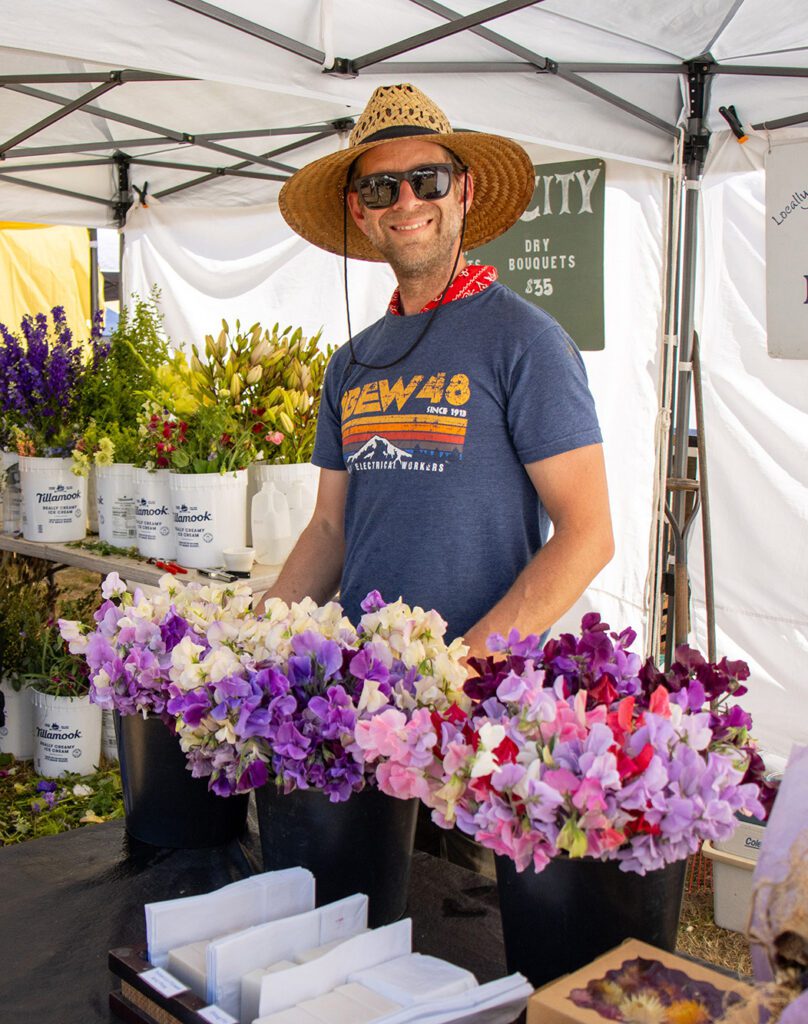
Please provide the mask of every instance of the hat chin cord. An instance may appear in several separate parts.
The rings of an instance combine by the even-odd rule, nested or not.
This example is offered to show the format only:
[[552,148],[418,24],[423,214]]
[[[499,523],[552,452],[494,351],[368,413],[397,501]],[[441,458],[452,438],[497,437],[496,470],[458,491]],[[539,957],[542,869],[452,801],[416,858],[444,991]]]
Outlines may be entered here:
[[398,358],[385,364],[376,364],[364,363],[357,358],[353,342],[350,315],[348,283],[347,232],[348,223],[347,182],[343,200],[343,245],[344,287],[348,333],[348,340],[351,356],[350,364],[369,369],[387,369],[400,363],[409,357],[425,337],[438,310],[444,306],[447,292],[455,276],[462,252],[466,226],[466,207],[468,175],[464,172],[463,203],[463,215],[459,243],[453,266],[438,303],[433,309],[423,328],[409,348]]

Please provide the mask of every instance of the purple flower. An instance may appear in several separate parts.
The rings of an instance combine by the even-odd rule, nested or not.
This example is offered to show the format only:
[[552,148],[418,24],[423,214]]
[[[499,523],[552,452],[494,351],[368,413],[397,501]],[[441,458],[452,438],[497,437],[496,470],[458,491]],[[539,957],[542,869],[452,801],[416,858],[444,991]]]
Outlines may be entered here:
[[386,606],[387,602],[385,602],[378,590],[373,590],[366,596],[360,604],[361,610],[365,613],[371,613],[379,611]]

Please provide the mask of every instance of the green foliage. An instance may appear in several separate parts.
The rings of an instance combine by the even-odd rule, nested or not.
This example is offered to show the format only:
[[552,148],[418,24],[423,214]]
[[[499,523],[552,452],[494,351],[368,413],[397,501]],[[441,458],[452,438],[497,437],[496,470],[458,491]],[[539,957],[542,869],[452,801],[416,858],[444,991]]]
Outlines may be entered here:
[[27,560],[5,555],[0,566],[0,677],[5,677],[16,690],[22,685],[22,676],[28,672],[34,670],[51,604],[47,581],[29,565]]
[[[89,693],[89,669],[85,659],[71,653],[66,642],[62,639],[57,622],[52,619],[44,623],[37,638],[37,644],[27,659],[28,667],[24,674],[25,683],[40,692],[55,697],[82,697]],[[88,624],[98,603],[97,593],[92,592],[81,597],[61,603],[60,616],[65,619],[81,621]]]
[[250,430],[245,428],[226,404],[210,406],[201,406],[187,419],[187,427],[176,439],[178,443],[167,456],[172,470],[181,473],[197,473],[226,472],[245,468],[255,459],[255,451]]
[[131,306],[122,308],[118,324],[110,339],[110,349],[107,356],[85,382],[82,400],[83,419],[86,424],[93,419],[99,432],[111,437],[116,446],[114,457],[116,462],[132,461],[137,442],[137,417],[144,400],[152,385],[156,368],[169,360],[169,345],[162,332],[162,316],[158,309],[159,291],[155,288],[146,300],[133,294]]
[[117,765],[103,768],[91,776],[66,775],[56,780],[50,793],[41,790],[42,777],[36,774],[30,764],[15,761],[11,755],[0,755],[0,845],[11,845],[42,836],[56,834],[88,824],[123,817],[123,808],[119,770]]

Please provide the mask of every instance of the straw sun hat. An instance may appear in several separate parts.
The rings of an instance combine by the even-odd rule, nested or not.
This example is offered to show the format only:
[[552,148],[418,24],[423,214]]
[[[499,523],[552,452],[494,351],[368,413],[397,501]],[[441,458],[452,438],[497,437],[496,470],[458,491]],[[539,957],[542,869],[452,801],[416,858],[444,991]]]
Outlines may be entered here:
[[[337,254],[343,254],[343,206],[345,189],[350,166],[364,151],[389,141],[413,138],[442,145],[453,153],[472,170],[475,191],[474,200],[468,212],[464,249],[472,249],[491,241],[509,228],[526,209],[534,190],[534,169],[526,152],[515,142],[500,136],[474,132],[454,132],[443,112],[422,92],[410,83],[378,87],[351,132],[348,148],[312,162],[298,171],[283,186],[278,200],[282,215],[294,231],[318,247]],[[372,261],[384,261],[383,257],[347,216],[347,256]]]

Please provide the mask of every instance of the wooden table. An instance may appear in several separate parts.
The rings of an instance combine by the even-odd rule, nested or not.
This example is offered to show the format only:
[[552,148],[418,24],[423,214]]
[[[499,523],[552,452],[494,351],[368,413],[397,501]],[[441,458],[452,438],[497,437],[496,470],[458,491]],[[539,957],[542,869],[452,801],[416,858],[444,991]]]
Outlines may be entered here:
[[[116,570],[122,578],[133,583],[156,585],[165,572],[144,560],[117,556],[105,556],[77,547],[72,547],[66,544],[31,541],[5,533],[0,533],[0,550],[10,551],[21,555],[43,559],[62,565],[77,567],[104,575]],[[255,564],[249,578],[243,580],[257,593],[262,593],[275,582],[282,567]],[[181,581],[216,582],[190,568],[187,573],[177,576]],[[88,535],[89,540],[97,539],[92,535]]]

